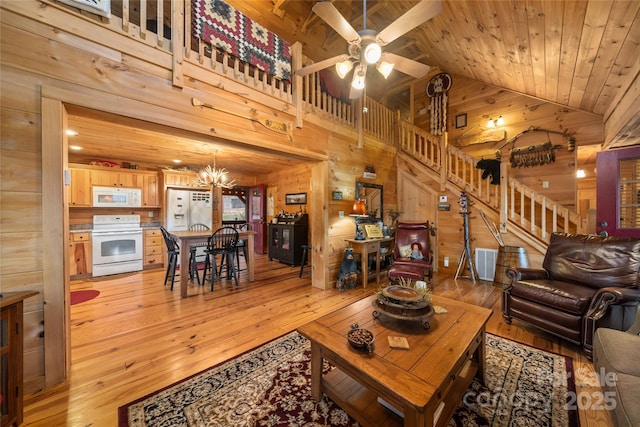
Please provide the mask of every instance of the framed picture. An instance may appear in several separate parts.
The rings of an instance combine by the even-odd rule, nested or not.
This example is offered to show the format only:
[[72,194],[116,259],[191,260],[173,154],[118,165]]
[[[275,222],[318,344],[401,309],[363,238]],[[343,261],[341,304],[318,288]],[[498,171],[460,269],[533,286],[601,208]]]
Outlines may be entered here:
[[74,7],[78,8],[100,15],[110,18],[111,17],[110,0],[58,0],[61,2]]
[[461,114],[456,116],[455,121],[455,126],[457,129],[466,127],[467,125],[467,114],[465,113],[466,114]]
[[340,191],[333,191],[332,194],[332,199],[335,200],[342,200],[343,196],[342,192]]
[[306,204],[307,202],[307,193],[294,193],[290,194],[286,194],[285,197],[285,201],[286,205]]

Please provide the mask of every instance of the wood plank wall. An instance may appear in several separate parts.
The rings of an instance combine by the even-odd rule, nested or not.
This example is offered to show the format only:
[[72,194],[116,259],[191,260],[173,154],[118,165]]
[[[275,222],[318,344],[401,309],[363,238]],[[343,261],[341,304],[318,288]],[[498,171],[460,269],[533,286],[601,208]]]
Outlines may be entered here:
[[[129,40],[106,33],[104,27],[94,32],[90,21],[32,1],[3,3],[1,44],[3,60],[0,70],[2,87],[1,104],[3,138],[0,157],[3,166],[0,193],[2,205],[0,240],[2,255],[0,262],[2,291],[31,289],[41,292],[25,304],[25,390],[31,392],[44,387],[51,372],[44,372],[45,352],[65,352],[65,343],[61,342],[45,349],[41,333],[46,329],[63,327],[64,319],[42,325],[45,316],[44,291],[62,292],[68,279],[44,278],[43,256],[60,256],[60,263],[64,263],[63,250],[67,237],[62,225],[54,232],[61,236],[60,241],[46,248],[43,242],[43,223],[42,186],[45,181],[61,177],[42,176],[42,164],[41,93],[64,102],[204,134],[211,130],[211,114],[201,117],[193,112],[189,104],[190,97],[217,98],[227,109],[239,111],[258,107],[293,121],[284,104],[275,103],[282,111],[260,105],[244,89],[231,93],[220,88],[233,89],[233,84],[226,86],[217,78],[185,76],[186,88],[177,90],[171,86],[170,61],[157,52],[137,51]],[[277,189],[277,207],[287,192],[311,192],[308,182],[311,167],[318,162],[328,162],[327,176],[315,180],[325,198],[319,206],[328,211],[329,224],[313,224],[329,237],[312,243],[331,266],[328,274],[321,276],[326,282],[313,285],[321,287],[333,286],[345,239],[353,236],[353,221],[348,216],[353,198],[355,181],[361,178],[365,165],[374,165],[379,176],[373,182],[384,184],[385,207],[395,206],[395,149],[390,145],[365,139],[364,145],[358,148],[356,132],[333,127],[330,131],[311,122],[302,129],[295,129],[292,141],[273,136],[261,129],[248,129],[226,117],[216,127],[217,136],[265,149],[277,150],[309,159],[309,165],[256,178],[256,182],[273,180],[267,184]],[[54,28],[75,24],[83,28],[84,34],[100,37],[110,45],[109,50]],[[334,190],[343,190],[344,200],[340,203],[328,199]],[[88,220],[88,212],[79,211],[74,223]],[[338,218],[338,210],[345,211],[345,218]],[[65,375],[64,367],[54,375]],[[58,209],[65,209],[61,198]]]
[[[575,138],[577,147],[601,146],[604,141],[603,116],[554,104],[454,74],[452,86],[448,94],[448,112],[447,123],[449,143],[476,158],[495,159],[497,149],[502,147],[500,160],[509,164],[510,149],[525,149],[551,141],[556,147],[556,160],[553,164],[531,167],[509,168],[509,175],[543,195],[552,199],[566,207],[577,211],[579,203],[595,205],[595,200],[580,201],[576,200],[577,188],[575,173],[579,166],[592,170],[595,166],[595,157],[587,164],[578,165],[577,150],[569,151],[566,137],[555,133],[527,132],[511,143],[505,144],[513,137],[533,127],[567,134]],[[429,126],[429,116],[428,111],[430,99],[425,95],[424,87],[437,70],[415,83],[414,112],[414,124],[426,130]],[[505,121],[505,126],[495,129],[495,135],[507,135],[503,138],[489,138],[487,123],[490,118],[496,120],[501,115]],[[456,129],[456,116],[466,114],[466,126]],[[588,181],[580,184],[581,189],[596,189]],[[542,181],[547,181],[550,185],[544,189]],[[587,198],[592,193],[582,192]]]

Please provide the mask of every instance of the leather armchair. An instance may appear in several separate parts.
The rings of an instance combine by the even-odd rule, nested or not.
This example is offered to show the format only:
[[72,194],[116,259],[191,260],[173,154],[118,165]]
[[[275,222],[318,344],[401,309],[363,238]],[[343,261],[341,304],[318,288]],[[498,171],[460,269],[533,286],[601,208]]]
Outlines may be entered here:
[[637,307],[640,302],[640,239],[577,234],[553,233],[541,269],[511,267],[507,272],[510,283],[503,286],[502,299],[502,314],[508,324],[514,318],[519,319],[576,344],[582,347],[587,357],[591,358],[593,346],[593,335],[596,328],[603,327],[620,330],[626,330],[634,321]]

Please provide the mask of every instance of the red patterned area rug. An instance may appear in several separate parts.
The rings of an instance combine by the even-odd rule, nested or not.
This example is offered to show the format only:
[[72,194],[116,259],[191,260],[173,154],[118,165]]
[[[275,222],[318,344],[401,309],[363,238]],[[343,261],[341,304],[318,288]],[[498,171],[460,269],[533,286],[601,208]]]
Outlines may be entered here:
[[76,291],[71,291],[70,296],[70,304],[73,305],[88,301],[97,297],[101,293],[97,290],[78,290]]
[[[315,402],[310,394],[310,346],[308,341],[295,331],[269,343],[119,408],[119,426],[315,426],[359,426],[354,420],[324,395],[321,401]],[[486,345],[486,386],[474,380],[447,426],[525,426],[576,427],[579,423],[576,411],[567,409],[567,404],[575,393],[572,359],[487,334]],[[333,368],[325,363],[325,372]]]

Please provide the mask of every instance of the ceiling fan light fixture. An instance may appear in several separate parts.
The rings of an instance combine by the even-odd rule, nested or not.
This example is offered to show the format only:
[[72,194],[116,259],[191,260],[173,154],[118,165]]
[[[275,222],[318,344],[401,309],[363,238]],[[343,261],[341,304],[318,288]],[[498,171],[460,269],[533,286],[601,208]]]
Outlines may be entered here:
[[376,43],[374,42],[367,45],[364,51],[364,58],[368,64],[373,64],[377,63],[380,59],[381,55],[381,47]]
[[358,66],[354,72],[354,76],[352,82],[352,87],[357,90],[361,90],[364,89],[365,85],[366,70],[366,66],[362,64],[358,65]]
[[344,61],[336,63],[336,71],[339,77],[342,79],[346,76],[353,67],[353,63],[349,60]]
[[377,70],[383,75],[386,80],[394,68],[394,64],[383,61],[379,61],[377,65]]

